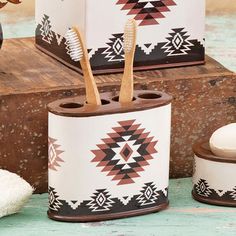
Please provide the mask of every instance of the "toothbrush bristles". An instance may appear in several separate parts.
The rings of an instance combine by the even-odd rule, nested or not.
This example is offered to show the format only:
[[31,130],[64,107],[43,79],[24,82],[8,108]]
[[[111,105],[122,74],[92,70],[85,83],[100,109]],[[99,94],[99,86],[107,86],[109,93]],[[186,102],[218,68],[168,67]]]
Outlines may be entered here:
[[69,54],[72,60],[76,62],[80,61],[82,59],[83,55],[82,47],[76,32],[72,29],[68,30],[65,36],[66,40],[66,44],[68,45],[69,49]]
[[131,20],[128,20],[125,26],[124,35],[124,51],[126,52],[130,52],[134,46],[135,42],[134,43],[136,32],[136,23],[134,19],[129,19]]

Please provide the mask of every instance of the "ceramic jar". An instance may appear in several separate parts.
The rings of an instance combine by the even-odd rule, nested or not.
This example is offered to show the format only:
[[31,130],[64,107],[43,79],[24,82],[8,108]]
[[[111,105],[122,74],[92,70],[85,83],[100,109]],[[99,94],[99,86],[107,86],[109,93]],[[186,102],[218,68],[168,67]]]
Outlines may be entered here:
[[125,22],[132,17],[137,21],[138,29],[137,45],[134,62],[134,70],[142,70],[191,65],[203,64],[205,60],[205,0],[131,0],[90,0],[55,0],[51,1],[45,0],[35,0],[35,7],[36,33],[35,37],[36,47],[61,62],[77,71],[82,72],[79,64],[71,60],[65,36],[67,29],[77,25],[86,37],[85,41],[88,48],[91,65],[94,74],[100,74],[118,72],[123,72],[124,64],[123,35]]
[[236,206],[236,158],[226,158],[214,155],[211,151],[209,146],[209,142],[198,142],[193,146],[193,150],[195,154],[194,159],[193,189],[192,193],[194,198],[199,201],[211,204],[227,206]]

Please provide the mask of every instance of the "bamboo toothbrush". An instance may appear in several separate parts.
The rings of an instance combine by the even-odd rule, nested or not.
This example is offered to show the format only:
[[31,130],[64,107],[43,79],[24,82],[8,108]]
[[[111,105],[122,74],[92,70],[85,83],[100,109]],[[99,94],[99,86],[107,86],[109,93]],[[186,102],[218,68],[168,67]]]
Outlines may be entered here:
[[125,67],[121,85],[119,100],[120,103],[128,103],[132,101],[133,99],[134,88],[133,83],[134,83],[133,74],[133,70],[134,56],[136,47],[136,43],[137,25],[135,20],[133,19],[129,19],[126,24],[125,26],[124,35],[124,42],[125,62]]
[[81,33],[77,27],[73,27],[72,29],[68,30],[68,31],[65,36],[70,50],[70,56],[72,60],[76,62],[80,62],[84,77],[85,84],[86,90],[86,95],[87,103],[90,104],[97,105],[101,105],[101,100],[91,68],[91,66],[89,60],[87,49],[84,42],[83,37]]

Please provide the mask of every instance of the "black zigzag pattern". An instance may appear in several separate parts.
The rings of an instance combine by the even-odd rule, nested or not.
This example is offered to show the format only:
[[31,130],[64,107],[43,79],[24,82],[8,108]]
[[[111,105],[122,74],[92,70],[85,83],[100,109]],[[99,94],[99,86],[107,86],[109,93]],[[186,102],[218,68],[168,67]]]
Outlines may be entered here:
[[[131,197],[127,204],[124,204],[120,199],[116,197],[111,197],[107,189],[99,189],[92,195],[90,200],[84,200],[82,203],[78,204],[76,208],[70,205],[67,201],[59,199],[58,200],[60,203],[57,208],[50,207],[49,211],[55,214],[62,216],[77,216],[96,215],[116,213],[126,212],[141,209],[145,209],[158,206],[164,204],[168,203],[168,188],[166,188],[164,193],[162,190],[158,190],[153,182],[145,184],[140,192],[140,194],[134,195]],[[77,203],[73,199],[73,204]]]
[[[197,184],[194,185],[193,190],[194,194],[198,195],[206,199],[210,200],[214,200],[227,202],[231,203],[236,204],[236,185],[235,188],[232,190],[225,191],[224,193],[223,192],[223,190],[218,190],[211,188],[211,187],[207,181],[208,180],[203,179],[199,179],[197,183]],[[221,193],[223,193],[223,194],[218,194]]]

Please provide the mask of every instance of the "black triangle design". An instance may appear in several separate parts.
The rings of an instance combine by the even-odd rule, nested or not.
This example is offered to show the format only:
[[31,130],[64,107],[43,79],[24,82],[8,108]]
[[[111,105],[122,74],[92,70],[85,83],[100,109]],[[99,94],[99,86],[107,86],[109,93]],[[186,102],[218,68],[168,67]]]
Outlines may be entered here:
[[153,44],[150,43],[148,43],[143,45],[147,48],[148,48]]

